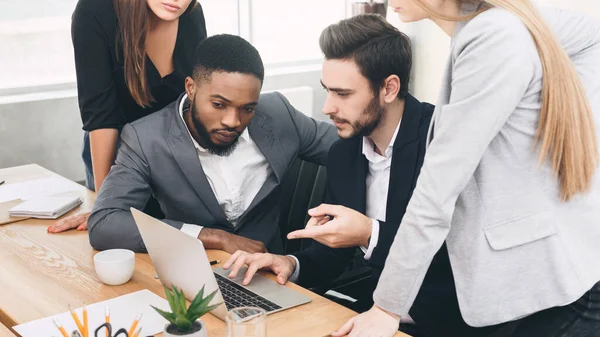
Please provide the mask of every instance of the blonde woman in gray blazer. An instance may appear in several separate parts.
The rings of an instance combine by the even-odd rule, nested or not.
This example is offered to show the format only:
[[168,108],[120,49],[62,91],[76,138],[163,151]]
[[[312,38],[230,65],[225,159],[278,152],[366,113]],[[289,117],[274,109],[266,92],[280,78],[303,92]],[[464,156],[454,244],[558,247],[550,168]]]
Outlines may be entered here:
[[600,336],[600,175],[597,171],[600,112],[600,23],[582,14],[554,9],[538,9],[528,0],[497,0],[475,1],[445,0],[391,0],[390,4],[404,22],[432,19],[452,38],[451,52],[429,135],[430,141],[418,182],[389,254],[374,296],[375,307],[350,321],[333,336],[392,336],[397,329],[399,318],[408,314],[434,254],[446,242],[454,276],[461,313],[467,324],[477,327],[489,327],[487,336],[551,337],[566,336]]

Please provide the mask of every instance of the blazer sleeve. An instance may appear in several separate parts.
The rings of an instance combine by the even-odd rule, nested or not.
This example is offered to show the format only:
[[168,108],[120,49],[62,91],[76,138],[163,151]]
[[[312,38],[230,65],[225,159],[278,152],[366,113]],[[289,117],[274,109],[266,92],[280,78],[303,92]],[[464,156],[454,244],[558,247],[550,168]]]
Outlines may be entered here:
[[333,143],[339,139],[335,126],[329,123],[322,121],[318,121],[295,109],[282,94],[277,93],[286,106],[289,114],[297,132],[300,140],[298,156],[304,160],[320,165],[326,165],[329,151]]
[[534,76],[537,59],[533,58],[535,48],[531,36],[523,24],[514,16],[507,14],[501,17],[479,18],[490,13],[484,12],[470,22],[455,39],[453,49],[454,62],[451,77],[451,93],[448,105],[436,107],[437,118],[434,138],[427,150],[419,178],[406,212],[392,245],[374,296],[375,303],[383,309],[405,317],[414,302],[433,257],[443,244],[448,234],[457,199],[473,175],[490,142],[498,133],[524,96]]
[[83,4],[79,4],[72,17],[71,34],[74,50],[74,56],[76,72],[79,107],[84,130],[89,131],[105,128],[119,129],[125,122],[117,95],[116,87],[113,77],[113,68],[109,45],[109,39],[116,39],[116,36],[108,36],[98,13],[94,13]]
[[[131,206],[142,211],[152,193],[150,174],[150,169],[143,153],[136,131],[131,125],[126,124],[121,135],[121,143],[115,163],[101,187],[95,204],[88,221],[90,243],[95,250],[102,250],[120,248],[128,249],[138,252],[147,252],[130,210]],[[162,220],[179,230],[183,226],[182,222],[170,220]]]

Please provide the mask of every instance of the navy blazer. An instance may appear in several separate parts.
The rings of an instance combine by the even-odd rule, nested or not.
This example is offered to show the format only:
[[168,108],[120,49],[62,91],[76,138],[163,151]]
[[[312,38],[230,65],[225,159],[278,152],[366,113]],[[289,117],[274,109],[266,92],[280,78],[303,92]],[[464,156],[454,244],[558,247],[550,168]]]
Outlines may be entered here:
[[[416,184],[424,158],[428,130],[434,109],[433,105],[421,102],[409,95],[406,99],[403,116],[398,134],[394,143],[387,201],[386,221],[380,221],[379,238],[368,264],[372,267],[373,274],[368,286],[359,300],[360,304],[355,306],[355,310],[367,310],[373,304],[372,295]],[[435,256],[420,292],[410,314],[421,330],[429,336],[448,335],[448,331],[453,331],[462,336],[468,336],[471,329],[461,319],[446,246],[444,245]],[[327,167],[327,192],[326,203],[341,205],[365,214],[366,208],[366,179],[368,172],[368,162],[362,152],[362,135],[336,141],[330,149]],[[324,285],[340,276],[351,262],[358,247],[339,249],[330,248],[317,242],[313,242],[308,249],[292,255],[298,258],[300,265],[299,284],[306,287],[312,287]]]

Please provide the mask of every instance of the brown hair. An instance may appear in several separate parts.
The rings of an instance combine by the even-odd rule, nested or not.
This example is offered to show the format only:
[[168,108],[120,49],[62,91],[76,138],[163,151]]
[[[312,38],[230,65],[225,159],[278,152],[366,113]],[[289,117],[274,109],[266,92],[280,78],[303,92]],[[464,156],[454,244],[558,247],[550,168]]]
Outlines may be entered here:
[[[567,201],[577,194],[585,192],[591,187],[593,177],[598,165],[599,157],[595,123],[589,101],[582,83],[569,57],[530,0],[461,0],[460,2],[481,3],[485,8],[494,7],[503,8],[520,18],[533,37],[542,63],[543,73],[542,104],[536,138],[540,151],[539,155],[540,163],[548,160],[559,181],[562,201]],[[436,17],[447,21],[461,21],[466,18],[449,17],[437,12],[421,0],[413,0],[421,7]]]
[[410,40],[407,36],[385,20],[382,16],[375,14],[362,14],[328,26],[322,33],[320,37],[320,47],[326,59],[353,60],[360,70],[362,75],[368,80],[374,95],[378,94],[386,78],[392,75],[398,76],[402,85],[397,97],[403,99],[408,93],[410,75],[412,64],[412,52]]
[[[145,45],[146,37],[150,24],[150,9],[147,4],[147,0],[113,0],[113,4],[117,19],[118,26],[117,41],[117,46],[122,47],[123,57],[125,82],[133,98],[138,105],[142,107],[149,107],[154,100],[149,88],[146,76],[146,56]],[[184,14],[190,12],[196,4],[196,0],[192,0],[189,5]]]

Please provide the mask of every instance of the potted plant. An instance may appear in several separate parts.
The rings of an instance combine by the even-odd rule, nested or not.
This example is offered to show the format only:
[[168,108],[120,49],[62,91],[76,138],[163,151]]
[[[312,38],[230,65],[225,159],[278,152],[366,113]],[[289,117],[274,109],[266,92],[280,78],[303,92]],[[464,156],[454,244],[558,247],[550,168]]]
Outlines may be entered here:
[[213,305],[209,305],[217,292],[216,290],[204,298],[204,285],[187,309],[186,307],[186,300],[183,291],[173,286],[171,291],[165,287],[165,292],[171,311],[172,312],[166,312],[152,306],[155,310],[169,322],[165,327],[163,335],[165,337],[181,336],[192,337],[207,337],[206,329],[204,323],[199,318],[205,314],[217,308],[221,303]]

